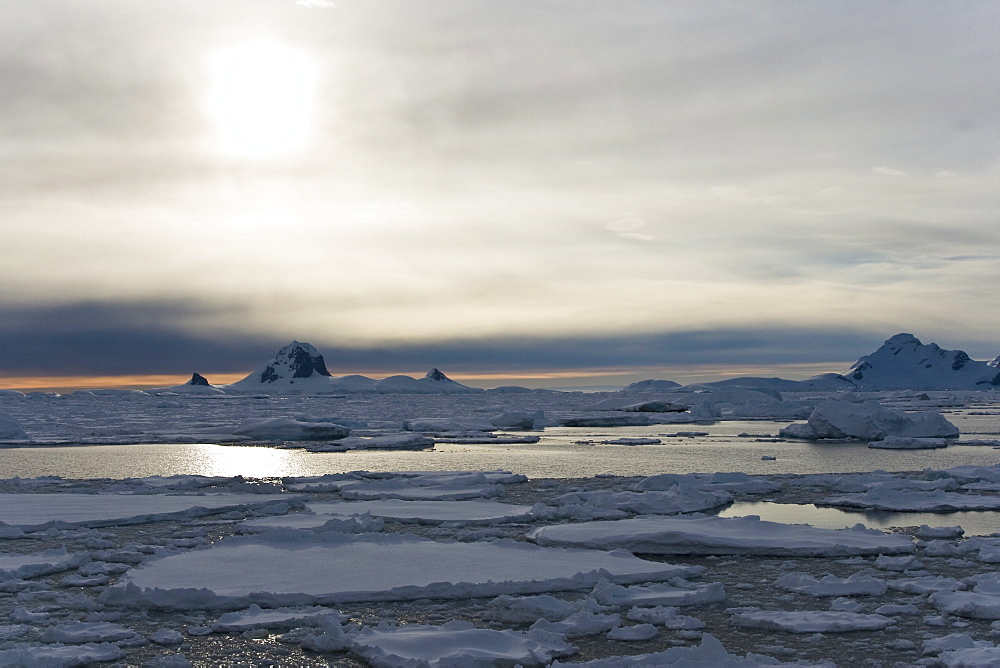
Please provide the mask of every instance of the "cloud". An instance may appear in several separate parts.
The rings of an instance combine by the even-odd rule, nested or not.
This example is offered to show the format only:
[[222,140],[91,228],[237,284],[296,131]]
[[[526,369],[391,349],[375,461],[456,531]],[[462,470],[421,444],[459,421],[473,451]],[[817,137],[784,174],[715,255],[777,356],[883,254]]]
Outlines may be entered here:
[[897,177],[908,176],[907,172],[900,170],[882,166],[872,168],[872,172],[880,175]]
[[[913,3],[904,18],[890,5],[856,2],[683,4],[578,2],[571,9],[559,3],[339,3],[336,12],[306,12],[291,3],[245,0],[236,19],[228,3],[107,1],[96,8],[62,0],[10,4],[0,28],[1,123],[8,130],[0,170],[0,217],[4,222],[0,300],[19,308],[56,303],[176,304],[170,326],[195,342],[240,327],[254,340],[280,341],[316,332],[345,347],[419,345],[455,339],[612,337],[624,332],[842,328],[870,332],[944,330],[973,342],[988,339],[999,298],[991,288],[1000,266],[980,251],[999,244],[995,99],[1000,73],[980,63],[1000,53],[992,30],[1000,11],[994,3]],[[293,45],[316,63],[320,86],[307,150],[281,160],[241,161],[211,152],[213,126],[204,111],[212,52],[263,39]]]

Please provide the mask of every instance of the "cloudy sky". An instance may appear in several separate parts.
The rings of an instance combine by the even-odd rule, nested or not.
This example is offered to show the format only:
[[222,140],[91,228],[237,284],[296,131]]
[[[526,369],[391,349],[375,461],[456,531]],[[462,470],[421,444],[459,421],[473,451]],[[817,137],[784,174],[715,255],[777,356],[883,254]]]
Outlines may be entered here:
[[488,386],[500,375],[556,383],[705,378],[747,372],[794,377],[841,370],[898,331],[988,360],[1000,352],[1000,43],[998,2],[606,1],[320,0],[0,0],[0,381],[14,387],[26,377],[247,373],[292,338],[316,344],[333,373],[421,373],[432,366]]

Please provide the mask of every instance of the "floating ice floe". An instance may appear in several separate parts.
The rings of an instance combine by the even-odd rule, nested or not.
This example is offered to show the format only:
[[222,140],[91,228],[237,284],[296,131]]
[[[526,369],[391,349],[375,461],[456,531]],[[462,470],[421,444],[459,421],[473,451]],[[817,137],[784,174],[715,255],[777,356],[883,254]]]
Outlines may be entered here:
[[764,521],[755,516],[732,518],[710,517],[676,517],[644,516],[631,519],[545,526],[531,531],[527,536],[540,545],[560,545],[601,549],[624,548],[636,553],[661,554],[742,554],[781,556],[841,556],[912,553],[915,549],[910,536],[888,534],[858,525],[853,528],[840,530],[820,529],[805,525],[790,525]]
[[620,656],[594,660],[581,663],[567,664],[557,661],[552,664],[553,668],[559,667],[614,668],[640,668],[654,666],[681,666],[685,668],[757,668],[764,666],[802,665],[800,664],[784,664],[770,657],[749,653],[744,657],[730,654],[718,639],[707,633],[702,635],[701,641],[698,646],[671,648],[662,652],[630,656]]
[[643,586],[636,585],[625,587],[604,581],[595,586],[592,596],[599,604],[611,606],[672,606],[670,607],[704,605],[723,602],[727,599],[724,586],[720,583],[695,584],[674,578],[668,585],[658,584]]
[[79,567],[90,560],[90,556],[85,553],[69,553],[63,548],[31,554],[16,554],[0,553],[0,580],[6,580],[18,578],[31,578],[74,569]]
[[786,573],[779,577],[775,584],[779,588],[794,592],[816,597],[853,596],[881,596],[886,592],[888,587],[886,581],[862,574],[855,574],[845,578],[840,578],[833,575],[827,575],[819,579],[813,577],[807,573],[794,572]]
[[381,625],[375,628],[363,628],[347,635],[349,651],[373,665],[390,667],[429,666],[433,667],[456,666],[542,666],[550,664],[553,659],[574,654],[577,650],[560,635],[536,631],[521,632],[478,629],[466,622],[454,621],[440,626],[413,624],[402,626]]
[[308,422],[287,418],[253,418],[244,421],[232,430],[233,434],[259,440],[317,441],[341,439],[349,435],[351,429],[338,424],[326,422]]
[[26,440],[28,435],[17,421],[8,415],[0,414],[0,440]]
[[945,512],[963,510],[1000,510],[1000,497],[958,493],[937,490],[911,491],[897,489],[890,486],[878,485],[863,493],[823,498],[814,503],[818,506],[829,506],[894,511],[931,512]]
[[576,637],[593,636],[603,634],[621,625],[621,615],[616,613],[608,614],[586,610],[581,610],[555,623],[545,619],[538,619],[530,628],[534,631],[541,631],[569,637]]
[[496,426],[489,420],[477,418],[415,418],[403,421],[402,428],[407,431],[435,433],[460,432],[472,432],[476,431],[489,432],[496,430]]
[[806,424],[794,424],[779,431],[781,437],[807,439],[859,439],[877,442],[889,436],[927,438],[944,438],[957,437],[960,430],[938,413],[933,411],[912,414],[896,409],[885,408],[878,401],[870,400],[859,403],[844,399],[832,399],[819,404],[810,415]]
[[349,502],[319,502],[307,504],[307,508],[317,514],[351,516],[368,514],[398,521],[428,524],[447,522],[470,524],[523,520],[530,518],[532,507],[524,505],[508,504],[485,500],[441,501],[412,501],[393,499]]
[[488,619],[509,623],[532,623],[540,619],[546,619],[550,621],[558,621],[566,618],[580,610],[580,604],[570,602],[548,595],[544,594],[532,596],[519,596],[501,595],[490,601],[486,607],[485,614]]
[[306,626],[318,626],[320,619],[329,616],[339,619],[339,611],[323,607],[263,609],[256,605],[251,605],[248,609],[224,613],[209,627],[216,632],[242,632],[254,629],[288,629]]
[[456,500],[500,496],[504,494],[503,484],[527,481],[525,476],[504,471],[484,472],[469,472],[441,471],[435,472],[375,473],[363,472],[325,475],[313,478],[297,478],[287,483],[286,488],[292,491],[325,492],[340,492],[345,499],[388,499],[431,500]]
[[48,628],[43,631],[40,638],[43,642],[71,644],[133,642],[142,642],[141,637],[133,630],[115,623],[105,622],[76,622],[76,623],[56,625]]
[[868,448],[879,449],[931,449],[944,448],[949,445],[949,441],[943,438],[924,438],[893,436],[887,436],[879,441],[873,441],[868,444]]
[[731,623],[738,627],[781,631],[793,633],[824,633],[880,630],[896,624],[895,620],[884,615],[839,611],[806,610],[786,611],[771,611],[748,608],[732,610]]
[[93,663],[112,661],[122,658],[126,653],[116,644],[104,642],[78,645],[64,645],[60,643],[40,646],[20,647],[0,651],[0,666],[23,666],[33,668],[58,668],[89,665]]
[[924,595],[940,591],[957,591],[966,589],[967,585],[959,580],[942,576],[920,576],[909,578],[900,578],[887,581],[889,588],[911,594],[918,595]]
[[650,445],[658,444],[662,443],[662,440],[657,438],[641,438],[643,437],[630,438],[629,437],[601,441],[602,444],[615,445],[625,445],[629,446]]
[[270,505],[285,504],[285,512],[289,506],[301,506],[306,497],[280,494],[220,494],[178,495],[156,494],[142,495],[53,493],[35,494],[0,494],[0,523],[18,527],[23,530],[36,530],[54,526],[104,526],[140,523],[180,517],[194,517],[236,509],[261,509]]
[[968,618],[1000,620],[1000,573],[993,572],[969,578],[975,585],[972,591],[937,591],[930,596],[931,603],[942,612]]
[[699,630],[705,628],[705,623],[694,617],[681,614],[679,608],[670,606],[641,607],[635,606],[625,615],[629,620],[662,626],[674,630]]
[[308,530],[325,532],[358,533],[378,532],[383,530],[385,521],[381,518],[367,515],[346,516],[309,512],[285,515],[254,518],[240,523],[239,528],[243,533],[249,533],[279,529]]
[[371,437],[358,437],[350,436],[331,442],[310,443],[303,446],[307,450],[315,452],[340,452],[354,450],[424,450],[435,446],[435,439],[416,433],[403,433],[401,434],[387,434]]
[[231,608],[251,605],[303,605],[358,601],[405,600],[420,598],[459,598],[588,589],[604,578],[623,583],[666,581],[671,578],[700,576],[704,569],[642,560],[626,552],[543,548],[527,543],[505,540],[490,542],[456,543],[437,542],[407,534],[353,534],[277,531],[225,539],[208,548],[163,557],[126,573],[118,585],[101,595],[108,603],[169,608]]
[[558,496],[552,499],[551,503],[556,506],[567,507],[579,506],[622,511],[638,514],[670,515],[705,511],[723,506],[731,502],[734,498],[729,492],[705,490],[690,486],[685,487],[675,484],[665,491],[644,491],[640,492],[601,490],[574,492]]

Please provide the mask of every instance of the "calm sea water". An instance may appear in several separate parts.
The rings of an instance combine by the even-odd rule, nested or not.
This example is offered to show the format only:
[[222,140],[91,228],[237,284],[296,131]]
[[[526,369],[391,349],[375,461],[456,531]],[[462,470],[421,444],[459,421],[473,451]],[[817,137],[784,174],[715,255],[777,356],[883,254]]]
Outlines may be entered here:
[[[188,475],[264,477],[308,476],[351,471],[484,470],[506,469],[535,478],[587,477],[604,474],[634,476],[673,473],[740,471],[752,474],[865,472],[879,469],[889,471],[918,471],[926,468],[941,469],[961,465],[991,465],[1000,463],[1000,450],[987,446],[953,446],[938,450],[892,451],[870,449],[863,443],[759,442],[789,422],[732,421],[703,425],[660,425],[649,427],[603,429],[558,427],[545,430],[539,443],[531,445],[475,445],[437,444],[433,450],[414,452],[359,451],[342,453],[318,453],[269,447],[198,444],[160,444],[0,448],[0,478],[52,476],[71,478],[120,478],[160,475]],[[605,441],[624,437],[661,438],[662,444],[631,446],[601,444]],[[708,432],[706,436],[686,437],[667,436],[680,431]],[[975,436],[975,429],[963,430],[963,438]],[[973,417],[967,427],[980,428]]]

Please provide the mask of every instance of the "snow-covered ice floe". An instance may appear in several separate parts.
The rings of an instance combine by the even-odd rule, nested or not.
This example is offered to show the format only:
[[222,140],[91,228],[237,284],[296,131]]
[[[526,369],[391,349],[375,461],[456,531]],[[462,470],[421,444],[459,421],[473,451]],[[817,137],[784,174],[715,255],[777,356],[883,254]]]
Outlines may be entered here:
[[546,666],[555,658],[574,654],[577,650],[560,635],[536,631],[521,632],[478,629],[466,622],[456,621],[439,626],[411,624],[403,626],[381,625],[374,628],[364,628],[347,636],[348,649],[374,666],[482,666]]
[[238,509],[257,509],[276,504],[302,505],[306,497],[284,494],[215,494],[181,495],[159,494],[110,494],[41,493],[37,494],[0,494],[0,525],[6,524],[26,531],[58,526],[103,526],[140,523],[179,517],[194,517]]
[[530,519],[532,507],[485,500],[451,501],[410,501],[394,499],[378,500],[342,502],[321,502],[305,504],[310,513],[274,517],[255,518],[246,522],[241,526],[281,528],[313,528],[323,526],[332,519],[370,515],[395,521],[423,524],[437,524],[445,522],[467,524],[487,524]]
[[915,549],[910,536],[888,534],[858,525],[849,529],[834,530],[764,521],[755,516],[733,518],[641,516],[631,519],[545,526],[531,531],[527,536],[540,545],[557,545],[605,549],[624,548],[636,553],[687,555],[703,554],[732,555],[741,554],[783,556],[843,556],[912,553]]
[[892,486],[877,485],[862,493],[823,498],[816,501],[814,505],[894,511],[931,512],[944,512],[964,510],[1000,510],[1000,497],[932,490],[917,491],[896,489]]
[[229,608],[250,605],[298,605],[356,601],[404,600],[420,598],[461,598],[590,588],[602,578],[624,583],[659,581],[700,575],[704,569],[646,561],[626,552],[547,548],[508,540],[468,543],[437,542],[407,534],[370,534],[354,535],[277,530],[257,535],[228,538],[208,548],[167,556],[126,572],[118,586],[104,593],[106,603],[169,608]]
[[702,636],[700,644],[696,646],[671,648],[661,652],[630,656],[620,656],[594,660],[581,663],[568,664],[557,661],[552,664],[553,668],[563,666],[578,666],[590,668],[637,668],[657,666],[676,666],[686,668],[758,668],[762,666],[803,666],[799,663],[784,664],[768,656],[750,653],[742,657],[729,653],[718,639],[707,633]]
[[840,611],[807,610],[785,611],[774,611],[751,609],[733,609],[731,621],[737,627],[782,631],[792,633],[822,633],[882,630],[897,623],[895,619],[882,615]]

